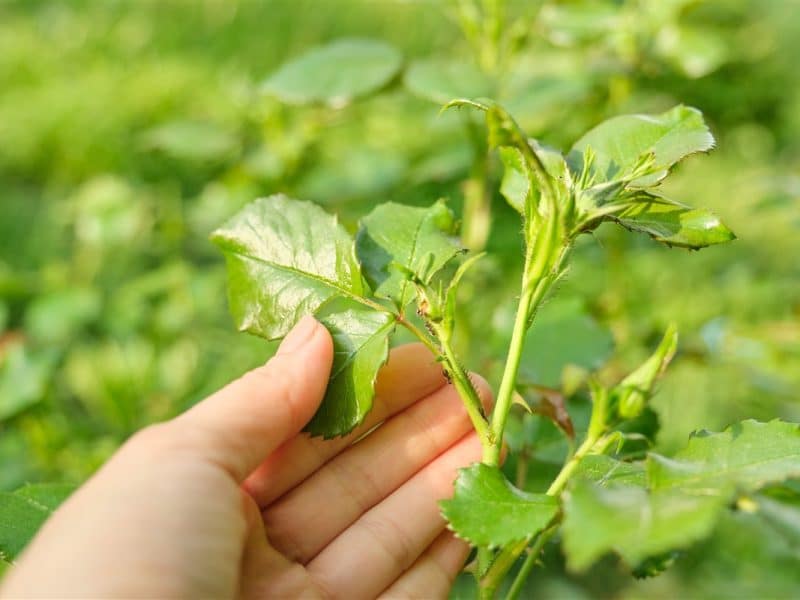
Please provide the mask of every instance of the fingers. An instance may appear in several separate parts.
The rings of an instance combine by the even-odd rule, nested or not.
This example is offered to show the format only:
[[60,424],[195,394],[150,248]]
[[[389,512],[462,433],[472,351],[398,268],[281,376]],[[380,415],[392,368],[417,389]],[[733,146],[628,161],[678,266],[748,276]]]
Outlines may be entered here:
[[[264,519],[271,543],[286,556],[305,564],[349,525],[399,487],[412,476],[463,437],[471,428],[471,422],[453,386],[446,386],[391,419],[375,432],[328,463],[306,480],[264,511]],[[490,392],[486,383],[476,378],[481,395],[489,405]],[[336,498],[336,503],[325,503],[328,498]]]
[[388,362],[380,371],[377,379],[374,405],[363,424],[348,436],[331,440],[325,440],[304,435],[294,437],[269,456],[245,481],[244,487],[256,500],[259,505],[264,507],[303,481],[331,458],[348,447],[376,425],[441,388],[446,382],[441,368],[429,351],[420,342],[396,347],[391,351]]
[[331,596],[351,598],[375,597],[411,566],[422,553],[444,529],[444,522],[439,512],[438,500],[451,496],[457,469],[480,459],[481,445],[476,435],[472,432],[416,475],[382,502],[368,512],[341,534],[306,566],[315,582]]
[[301,565],[294,563],[282,555],[268,544],[261,517],[260,511],[251,496],[241,491],[243,498],[245,515],[247,523],[247,536],[243,547],[240,585],[238,597],[245,598],[318,598],[322,597]]
[[312,417],[323,397],[327,384],[333,357],[332,339],[326,329],[312,317],[304,317],[282,342],[276,355],[263,366],[251,371],[192,408],[169,424],[192,450],[229,471],[240,482],[261,463],[267,455],[289,438],[295,436]]
[[384,600],[397,599],[418,599],[447,598],[456,577],[462,569],[470,549],[466,542],[457,538],[449,531],[444,531],[407,571],[379,596]]

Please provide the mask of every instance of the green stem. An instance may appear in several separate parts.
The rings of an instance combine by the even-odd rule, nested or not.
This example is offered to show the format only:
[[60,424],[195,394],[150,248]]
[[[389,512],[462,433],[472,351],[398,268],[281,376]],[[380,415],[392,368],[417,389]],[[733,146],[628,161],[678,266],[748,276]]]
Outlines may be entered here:
[[489,465],[498,466],[502,445],[504,429],[513,399],[513,394],[521,356],[533,294],[533,289],[526,285],[518,305],[508,353],[495,408],[493,414],[491,428],[495,443],[484,451],[483,462]]
[[528,551],[528,554],[523,564],[517,574],[506,596],[506,600],[516,600],[519,596],[526,581],[535,564],[537,559],[545,545],[558,529],[558,524],[555,524],[541,532],[532,546]]
[[447,370],[472,422],[474,428],[478,434],[482,444],[486,447],[492,444],[492,438],[479,395],[468,375],[460,365],[457,360],[450,344],[445,340],[444,336],[438,336],[441,346],[437,347],[428,335],[411,322],[398,316],[397,322],[408,330],[424,344],[432,353],[436,357],[445,360]]
[[582,459],[592,450],[598,439],[593,437],[587,437],[573,455],[564,465],[561,470],[551,484],[546,493],[547,495],[556,496],[561,493],[572,475]]
[[442,353],[441,349],[435,345],[428,335],[427,335],[414,324],[403,317],[395,313],[391,313],[395,315],[397,323],[405,328],[410,332],[430,350],[433,355],[437,358],[441,357]]
[[469,178],[463,184],[464,205],[462,213],[462,242],[466,248],[476,251],[480,251],[485,247],[491,227],[491,197],[488,187],[489,157],[483,132],[477,126],[471,116],[464,114],[464,122],[473,152],[473,159]]
[[551,276],[555,258],[558,265],[566,253],[562,250],[556,257],[553,250],[559,246],[555,243],[558,230],[558,222],[554,214],[544,224],[544,229],[532,244],[528,246],[522,281],[522,293],[518,304],[510,343],[496,404],[492,418],[491,428],[494,444],[484,452],[483,462],[489,465],[497,466],[499,462],[505,426],[513,399],[525,335],[530,324],[531,315],[535,312],[553,280]]
[[449,341],[441,340],[443,353],[453,384],[456,388],[484,448],[492,448],[494,440],[487,421],[479,395],[468,375],[460,365],[456,358]]
[[518,557],[530,543],[530,536],[506,547],[499,554],[486,573],[480,583],[480,595],[482,599],[490,599],[494,598],[497,588]]

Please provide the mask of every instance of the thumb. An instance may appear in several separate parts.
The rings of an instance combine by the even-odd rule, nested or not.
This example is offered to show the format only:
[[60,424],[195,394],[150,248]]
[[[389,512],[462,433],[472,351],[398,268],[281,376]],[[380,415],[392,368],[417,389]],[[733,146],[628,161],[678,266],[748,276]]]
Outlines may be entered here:
[[312,317],[306,316],[298,322],[282,342],[276,355],[263,366],[253,370],[231,383],[174,420],[175,434],[186,436],[194,448],[207,460],[223,466],[237,481],[241,481],[251,472],[274,450],[285,441],[298,433],[314,414],[324,395],[333,359],[333,344],[329,331]]

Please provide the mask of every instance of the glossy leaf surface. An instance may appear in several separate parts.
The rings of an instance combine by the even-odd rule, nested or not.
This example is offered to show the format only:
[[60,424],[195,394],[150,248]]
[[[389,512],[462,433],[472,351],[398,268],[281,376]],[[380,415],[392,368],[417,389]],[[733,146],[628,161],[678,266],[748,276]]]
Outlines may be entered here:
[[388,358],[388,340],[394,326],[394,319],[386,313],[372,310],[349,302],[350,306],[336,307],[336,312],[319,317],[331,333],[334,343],[334,360],[325,397],[320,407],[305,429],[313,435],[321,435],[328,438],[346,434],[361,423],[372,407],[374,395],[374,386],[378,371]]
[[669,458],[654,454],[649,456],[648,477],[652,488],[733,489],[750,492],[768,484],[800,476],[800,429],[797,425],[776,420],[765,423],[750,420],[746,420],[718,433],[704,431],[693,434],[685,448]]
[[657,195],[639,193],[635,202],[616,215],[615,219],[628,229],[650,235],[654,239],[667,245],[696,249],[734,240],[735,236],[732,231],[725,226],[716,215],[704,209],[693,208]]
[[497,547],[534,535],[544,528],[556,514],[558,510],[557,500],[551,496],[527,493],[512,485],[498,468],[480,464],[476,464],[459,471],[453,498],[441,502],[442,512],[454,532],[460,537],[476,545]]
[[688,155],[712,149],[715,141],[698,110],[680,105],[660,115],[627,115],[611,118],[591,130],[577,141],[570,152],[569,161],[574,172],[581,172],[583,155],[587,148],[591,148],[595,156],[591,168],[596,183],[629,177],[644,155],[652,154],[654,158],[652,166],[644,176],[632,183],[639,186],[652,185],[664,177],[670,167]]
[[441,200],[429,207],[421,208],[392,203],[386,203],[377,207],[368,215],[362,219],[356,242],[356,251],[367,279],[374,288],[376,295],[391,299],[402,308],[414,297],[415,288],[404,270],[409,271],[422,282],[428,283],[432,276],[461,251],[457,238],[455,217]]
[[327,45],[315,48],[286,63],[267,79],[262,86],[263,91],[289,104],[323,103],[336,107],[342,106],[357,98],[370,94],[387,84],[398,72],[402,63],[402,56],[395,48],[381,41],[366,39],[340,39]]
[[303,316],[314,313],[323,303],[333,298],[361,296],[364,291],[359,266],[355,260],[352,239],[336,219],[314,204],[290,199],[283,194],[259,199],[249,204],[212,234],[212,240],[224,253],[227,261],[229,285],[228,291],[230,310],[239,329],[270,339],[281,338]]
[[708,535],[711,531],[725,500],[717,496],[689,495],[677,490],[667,490],[651,493],[640,487],[629,486],[605,488],[588,482],[579,482],[567,496],[564,509],[563,541],[569,569],[580,572],[609,551],[615,551],[632,567],[649,557],[670,550],[684,547]]

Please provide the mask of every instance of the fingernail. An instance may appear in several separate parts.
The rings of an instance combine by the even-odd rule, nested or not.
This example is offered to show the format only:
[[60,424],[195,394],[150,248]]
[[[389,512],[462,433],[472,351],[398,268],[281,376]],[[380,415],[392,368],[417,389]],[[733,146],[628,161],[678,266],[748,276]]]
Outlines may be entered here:
[[283,354],[296,351],[308,342],[311,338],[316,329],[318,322],[312,316],[308,315],[302,318],[292,329],[283,340],[279,347],[277,355]]

